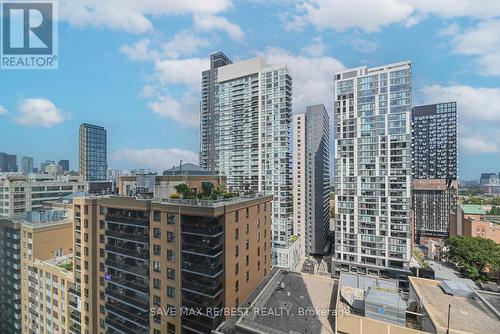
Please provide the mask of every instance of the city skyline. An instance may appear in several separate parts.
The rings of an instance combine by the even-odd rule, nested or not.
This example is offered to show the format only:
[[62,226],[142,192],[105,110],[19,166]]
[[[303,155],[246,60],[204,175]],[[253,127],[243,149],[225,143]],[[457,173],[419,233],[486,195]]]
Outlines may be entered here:
[[[499,6],[469,6],[466,2],[453,10],[441,11],[437,4],[413,5],[410,1],[396,0],[394,8],[363,6],[355,13],[345,13],[340,22],[328,22],[321,13],[332,9],[319,0],[300,10],[281,2],[237,4],[229,1],[208,1],[197,10],[180,3],[174,12],[161,5],[135,9],[141,24],[128,25],[127,21],[103,16],[96,27],[89,19],[92,11],[99,14],[102,9],[91,6],[78,17],[79,2],[60,4],[60,69],[53,71],[4,71],[1,80],[4,90],[0,103],[0,131],[13,140],[3,143],[1,151],[33,157],[37,163],[49,159],[70,159],[72,169],[76,169],[78,139],[77,126],[85,122],[102,125],[109,130],[109,165],[113,168],[151,167],[161,169],[181,160],[197,163],[199,146],[198,135],[201,71],[209,68],[209,55],[220,50],[234,61],[251,58],[260,53],[269,63],[287,63],[296,82],[294,88],[293,113],[301,112],[307,104],[324,103],[331,117],[333,100],[331,92],[333,73],[337,70],[364,65],[373,66],[407,59],[412,61],[414,72],[414,105],[457,100],[459,112],[459,176],[461,180],[476,179],[481,174],[500,164],[498,133],[500,90],[498,86],[498,62],[490,61],[499,55],[497,48],[490,48],[486,36],[498,27]],[[383,19],[367,12],[381,10],[395,14]],[[131,17],[129,8],[124,8],[124,17]],[[189,68],[181,74],[176,68]],[[96,63],[93,55],[101,55]],[[246,17],[259,17],[253,21]]]

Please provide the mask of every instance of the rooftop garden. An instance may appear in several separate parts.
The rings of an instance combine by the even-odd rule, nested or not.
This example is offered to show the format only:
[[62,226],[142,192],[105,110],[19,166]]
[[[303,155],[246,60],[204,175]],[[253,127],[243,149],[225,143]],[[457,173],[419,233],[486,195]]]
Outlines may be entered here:
[[[202,192],[196,192],[192,189],[185,183],[179,184],[175,186],[176,192],[170,195],[170,199],[189,199],[210,200],[214,200],[227,199],[240,196],[238,193],[228,192],[225,184],[219,184],[215,188],[213,182],[202,182]],[[244,193],[246,195],[253,194],[253,191],[249,191]]]

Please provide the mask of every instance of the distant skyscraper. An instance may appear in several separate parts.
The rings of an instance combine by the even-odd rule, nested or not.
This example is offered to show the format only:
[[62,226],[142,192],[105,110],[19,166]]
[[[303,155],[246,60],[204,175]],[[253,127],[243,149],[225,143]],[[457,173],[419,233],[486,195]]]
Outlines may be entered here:
[[457,189],[457,109],[456,102],[443,103],[414,107],[412,111],[412,167],[413,187],[412,197],[414,213],[415,241],[420,242],[423,237],[447,237],[449,233],[451,210],[456,207]]
[[51,160],[46,160],[46,161],[41,163],[40,166],[40,173],[46,173],[46,168],[47,166],[55,164],[55,161]]
[[412,111],[412,178],[417,179],[451,179],[455,180],[457,177],[457,109],[456,102],[443,103],[414,107]]
[[329,169],[329,117],[324,105],[307,106],[305,113],[293,115],[294,146],[293,175],[294,233],[300,236],[299,242],[302,256],[317,254],[323,254],[329,231],[329,210],[330,206],[329,195],[330,188]]
[[79,171],[86,181],[106,181],[107,165],[107,135],[106,131],[103,127],[84,123],[80,125],[79,142]]
[[59,160],[58,165],[62,167],[62,171],[65,172],[65,171],[69,171],[69,160]]
[[[200,164],[227,177],[227,184],[230,191],[243,192],[250,190],[274,194],[272,222],[272,253],[273,265],[288,268],[294,267],[298,256],[298,245],[292,237],[291,210],[292,212],[290,165],[290,137],[292,81],[286,65],[267,65],[261,57],[219,67],[210,74],[216,75],[210,83],[210,94],[206,82],[202,82],[202,95],[211,97],[202,103],[200,137],[202,142]],[[224,56],[220,64],[229,62]]]
[[1,152],[0,153],[0,172],[17,172],[18,170],[17,161],[17,157],[18,156]]
[[336,275],[343,269],[379,275],[381,271],[392,273],[397,276],[401,273],[408,273],[411,248],[411,199],[410,195],[411,173],[411,120],[410,116],[412,101],[411,62],[403,62],[372,68],[362,67],[344,70],[335,74],[335,205],[336,209],[335,224],[335,258],[333,271]]
[[21,159],[21,172],[24,174],[28,174],[33,172],[33,167],[34,161],[32,157],[23,156]]
[[215,112],[217,81],[218,68],[233,63],[222,51],[214,54],[210,55],[210,69],[202,72],[202,99],[200,113],[200,167],[211,170],[214,170],[214,161],[217,137],[215,139],[216,124],[218,121],[217,115]]

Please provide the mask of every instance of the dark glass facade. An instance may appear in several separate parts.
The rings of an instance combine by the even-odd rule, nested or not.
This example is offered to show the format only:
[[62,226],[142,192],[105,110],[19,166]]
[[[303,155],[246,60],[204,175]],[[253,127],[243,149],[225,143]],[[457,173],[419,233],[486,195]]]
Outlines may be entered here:
[[101,181],[106,180],[107,166],[107,133],[104,127],[87,124],[81,124],[80,127],[79,153],[80,165],[80,173],[86,181]]

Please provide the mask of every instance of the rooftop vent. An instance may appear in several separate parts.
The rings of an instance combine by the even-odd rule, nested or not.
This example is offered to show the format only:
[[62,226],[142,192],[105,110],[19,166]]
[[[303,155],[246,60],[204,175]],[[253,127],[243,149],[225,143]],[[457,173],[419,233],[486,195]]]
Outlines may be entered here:
[[440,287],[442,288],[445,293],[453,296],[457,296],[461,297],[472,298],[475,296],[475,292],[468,286],[465,283],[457,281],[447,280],[445,280],[440,283]]

